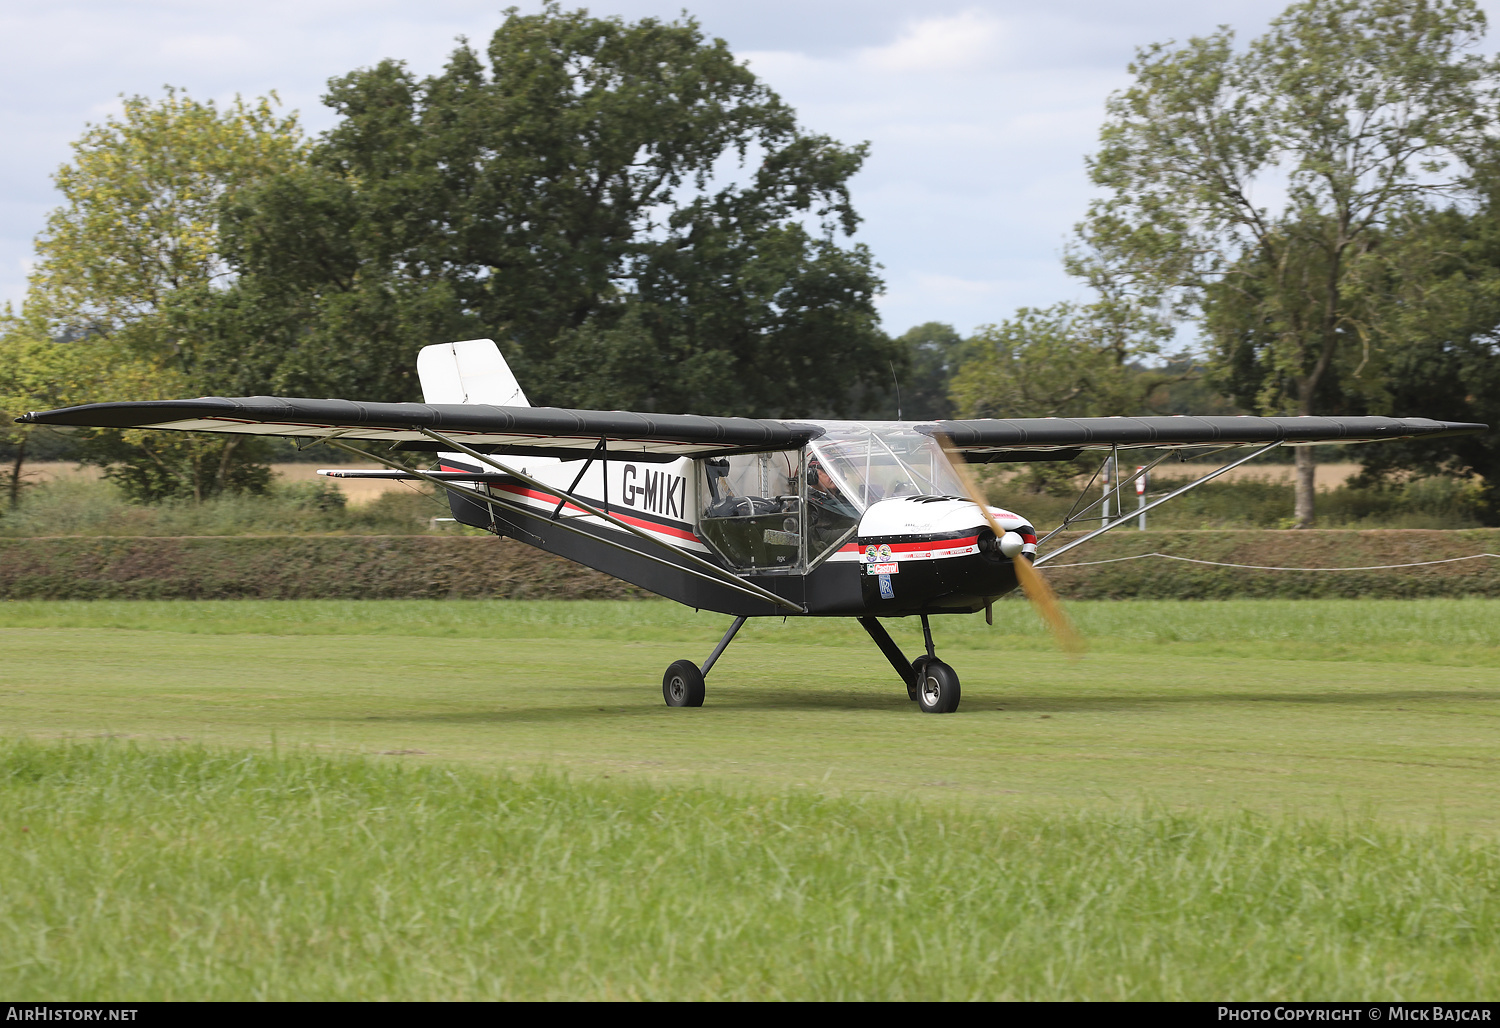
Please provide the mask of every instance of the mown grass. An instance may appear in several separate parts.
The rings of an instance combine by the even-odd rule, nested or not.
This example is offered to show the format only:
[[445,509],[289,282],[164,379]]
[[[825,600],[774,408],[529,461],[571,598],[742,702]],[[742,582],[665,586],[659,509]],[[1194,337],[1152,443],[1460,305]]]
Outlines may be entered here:
[[[1092,649],[1079,661],[1060,655],[1025,604],[998,604],[994,629],[980,617],[935,619],[938,648],[963,679],[963,704],[953,717],[922,716],[859,627],[842,620],[758,619],[748,623],[710,675],[707,706],[685,712],[661,704],[661,672],[674,659],[702,660],[729,619],[660,602],[13,602],[0,604],[0,722],[8,733],[44,739],[114,736],[150,743],[185,741],[232,749],[292,745],[331,754],[410,754],[412,760],[525,774],[542,765],[591,781],[644,778],[663,786],[697,782],[974,804],[1003,812],[1118,811],[1125,805],[1339,819],[1356,810],[1394,827],[1436,827],[1500,838],[1494,783],[1500,771],[1500,600],[1070,603]],[[911,619],[887,623],[908,653],[920,652],[920,626]]]
[[[348,600],[268,601],[0,601],[0,628],[79,628],[198,634],[365,635],[514,640],[705,644],[730,619],[663,601]],[[1348,659],[1500,666],[1500,601],[1485,599],[1422,599],[1414,600],[1254,600],[1195,602],[1173,601],[1074,601],[1066,607],[1093,652],[1171,652],[1174,645],[1201,657],[1234,656],[1324,660]],[[939,647],[999,651],[1052,652],[1056,645],[1023,599],[1015,594],[996,606],[996,625],[987,626],[980,615],[934,619]],[[773,639],[777,644],[870,647],[864,631],[851,619],[771,618],[751,621],[743,637]],[[917,618],[887,621],[892,632],[914,649],[921,637]]]
[[1407,999],[1492,997],[1500,983],[1500,853],[1435,831],[1399,831],[1373,823],[1154,810],[1004,816],[942,804],[843,799],[792,791],[583,782],[548,773],[517,778],[477,771],[288,753],[7,741],[0,756],[0,990],[11,999],[492,999],[496,998],[793,999]]

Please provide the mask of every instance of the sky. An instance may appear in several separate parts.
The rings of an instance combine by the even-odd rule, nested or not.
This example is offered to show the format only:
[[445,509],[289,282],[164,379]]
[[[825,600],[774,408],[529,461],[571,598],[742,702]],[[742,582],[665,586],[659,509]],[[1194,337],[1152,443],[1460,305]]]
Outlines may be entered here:
[[[876,0],[606,0],[582,5],[597,15],[677,20],[685,8],[710,36],[720,37],[796,110],[805,128],[849,143],[869,141],[871,158],[851,184],[855,206],[864,220],[854,239],[868,245],[883,268],[882,321],[893,335],[926,321],[947,322],[964,332],[1007,318],[1020,306],[1044,306],[1083,294],[1061,268],[1062,249],[1091,198],[1084,157],[1094,149],[1107,95],[1127,84],[1127,65],[1137,47],[1233,27],[1244,37],[1256,35],[1286,6],[1284,0],[1031,0],[929,0],[921,4]],[[117,112],[121,94],[157,96],[170,84],[201,100],[259,96],[274,90],[312,133],[327,129],[334,119],[320,101],[327,79],[393,57],[420,74],[437,72],[461,35],[482,46],[501,21],[503,0],[259,0],[253,3],[212,0],[0,0],[0,302],[22,300],[35,237],[59,199],[50,179],[85,126]],[[529,0],[516,6],[528,14],[540,6]]]

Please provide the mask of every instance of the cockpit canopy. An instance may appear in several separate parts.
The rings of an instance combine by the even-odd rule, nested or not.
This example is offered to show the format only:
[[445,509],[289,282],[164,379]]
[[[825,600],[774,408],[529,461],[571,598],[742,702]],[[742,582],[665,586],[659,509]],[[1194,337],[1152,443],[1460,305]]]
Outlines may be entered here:
[[904,423],[817,422],[826,432],[803,449],[740,455],[702,461],[700,528],[704,538],[735,567],[764,570],[806,569],[854,536],[862,514],[878,500],[894,497],[963,495],[963,488],[935,439]]
[[914,423],[888,423],[818,422],[826,434],[808,443],[809,449],[835,481],[841,493],[862,512],[875,502],[889,497],[931,495],[964,496],[964,486],[955,476],[947,457],[933,437],[916,431]]

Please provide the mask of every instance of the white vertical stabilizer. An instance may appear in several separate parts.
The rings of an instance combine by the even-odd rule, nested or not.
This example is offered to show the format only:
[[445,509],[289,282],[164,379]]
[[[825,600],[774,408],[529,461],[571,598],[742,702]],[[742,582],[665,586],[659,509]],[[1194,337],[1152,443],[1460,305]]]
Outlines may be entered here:
[[[488,338],[425,346],[418,353],[417,368],[425,402],[436,404],[484,404],[513,407],[530,407],[530,403],[494,342]],[[528,474],[560,464],[557,458],[532,456],[516,460]],[[440,453],[439,459],[454,467],[473,467],[476,461],[464,453]]]
[[486,404],[515,407],[530,407],[529,402],[495,343],[488,338],[425,346],[418,353],[417,368],[425,402],[437,404]]

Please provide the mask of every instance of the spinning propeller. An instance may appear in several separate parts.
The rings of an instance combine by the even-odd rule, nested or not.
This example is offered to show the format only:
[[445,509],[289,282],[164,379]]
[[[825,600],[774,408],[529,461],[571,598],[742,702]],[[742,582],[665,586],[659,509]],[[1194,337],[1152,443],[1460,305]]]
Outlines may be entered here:
[[[1017,552],[1012,559],[1019,583],[1025,595],[1052,631],[1062,649],[1071,655],[1081,654],[1085,647],[1082,639],[1063,610],[1055,594],[1041,574],[1023,554]],[[957,478],[963,485],[969,498],[977,505],[998,541],[1004,537],[1005,531],[994,517],[965,458],[946,437],[939,435],[937,440]]]

